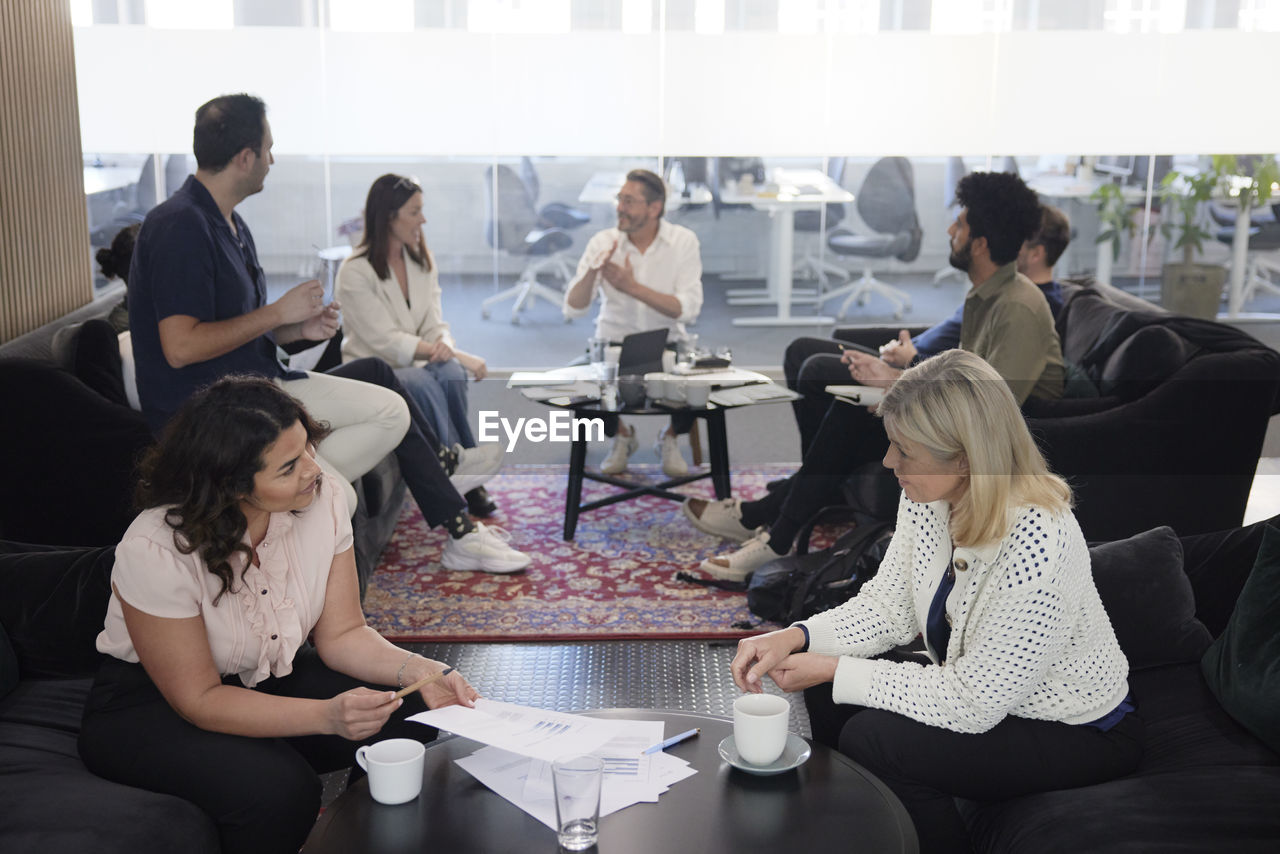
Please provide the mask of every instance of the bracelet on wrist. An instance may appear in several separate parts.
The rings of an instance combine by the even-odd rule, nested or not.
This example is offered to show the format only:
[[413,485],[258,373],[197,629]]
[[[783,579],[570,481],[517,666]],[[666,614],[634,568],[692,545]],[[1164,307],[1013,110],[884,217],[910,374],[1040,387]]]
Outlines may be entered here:
[[398,687],[404,688],[405,684],[403,678],[405,668],[414,657],[421,657],[418,653],[410,651],[398,669],[396,677]]

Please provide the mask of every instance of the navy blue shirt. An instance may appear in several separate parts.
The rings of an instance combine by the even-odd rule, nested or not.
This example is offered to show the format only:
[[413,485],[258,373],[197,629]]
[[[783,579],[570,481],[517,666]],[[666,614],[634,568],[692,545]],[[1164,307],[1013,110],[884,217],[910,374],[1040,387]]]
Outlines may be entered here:
[[[962,303],[952,316],[919,334],[912,339],[921,359],[928,358],[949,349],[954,349],[959,347],[963,309]],[[1055,280],[1049,282],[1036,284],[1044,293],[1052,314],[1056,321],[1063,304],[1061,287]]]
[[234,233],[206,188],[191,175],[173,196],[148,213],[137,238],[129,276],[129,317],[139,396],[143,412],[152,430],[157,432],[179,407],[197,389],[231,373],[247,373],[273,378],[300,378],[303,374],[287,371],[280,363],[273,334],[269,332],[221,356],[175,369],[165,359],[159,336],[159,321],[171,316],[186,315],[208,323],[242,316],[266,304],[265,276],[258,262],[253,238],[243,219],[233,212]]

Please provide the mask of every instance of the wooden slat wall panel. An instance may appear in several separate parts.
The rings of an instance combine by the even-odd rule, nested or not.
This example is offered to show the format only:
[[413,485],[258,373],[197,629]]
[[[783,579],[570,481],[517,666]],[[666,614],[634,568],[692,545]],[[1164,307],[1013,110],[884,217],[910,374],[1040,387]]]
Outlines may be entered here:
[[0,5],[0,263],[0,343],[8,341],[92,300],[92,274],[85,200],[70,7],[66,0],[4,0]]

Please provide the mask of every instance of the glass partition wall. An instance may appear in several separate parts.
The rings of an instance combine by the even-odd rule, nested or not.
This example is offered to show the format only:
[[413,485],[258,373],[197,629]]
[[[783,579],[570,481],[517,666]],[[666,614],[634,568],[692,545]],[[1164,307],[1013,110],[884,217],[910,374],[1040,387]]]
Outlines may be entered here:
[[[1231,67],[1230,80],[1269,79],[1280,1],[1094,0],[552,0],[516,3],[509,0],[205,0],[72,0],[91,245],[99,246],[174,190],[195,165],[189,155],[193,109],[220,92],[248,91],[265,98],[274,136],[276,162],[264,191],[241,205],[274,288],[325,272],[333,249],[359,239],[363,200],[372,179],[387,172],[411,175],[425,188],[426,235],[441,268],[450,319],[496,340],[508,335],[514,298],[484,307],[485,300],[510,288],[530,267],[525,242],[494,246],[495,223],[528,234],[550,226],[537,212],[556,201],[587,215],[562,256],[571,270],[591,234],[616,223],[612,198],[628,168],[660,171],[672,189],[667,218],[694,230],[702,245],[706,298],[702,321],[728,337],[735,318],[780,316],[775,294],[741,296],[788,277],[792,318],[844,316],[845,323],[926,325],[951,314],[965,285],[947,266],[954,183],[965,171],[1014,169],[1072,222],[1072,242],[1057,268],[1058,276],[1090,274],[1158,302],[1161,269],[1182,236],[1161,183],[1170,172],[1186,176],[1216,168],[1209,152],[1260,151],[1280,137],[1280,118],[1252,103],[1247,88],[1206,81],[1204,67]],[[885,158],[903,158],[919,235],[912,252],[880,257],[840,253],[833,232],[874,234],[879,223],[863,187]],[[1204,236],[1197,257],[1239,267],[1241,283],[1226,311],[1280,309],[1260,248],[1232,242],[1235,204],[1226,181],[1214,199],[1194,212]],[[553,363],[590,333],[582,320],[566,331],[555,307],[535,299],[520,314],[525,360]],[[870,277],[913,297],[900,320],[891,301],[874,295],[852,306],[828,295]],[[777,196],[843,187],[846,197],[779,210]],[[1251,209],[1251,223],[1273,219],[1268,202]],[[538,280],[556,289],[564,280],[548,265]],[[503,180],[517,180],[525,195],[500,192]],[[1254,174],[1258,163],[1240,159],[1236,171]],[[1159,155],[1103,153],[1152,150],[1183,152]],[[790,334],[830,330],[819,321]]]

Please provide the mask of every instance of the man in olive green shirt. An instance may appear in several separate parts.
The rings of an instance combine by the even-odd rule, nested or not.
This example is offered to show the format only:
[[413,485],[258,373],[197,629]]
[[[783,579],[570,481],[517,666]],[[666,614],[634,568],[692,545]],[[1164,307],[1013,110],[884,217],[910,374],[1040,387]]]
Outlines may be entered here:
[[[963,209],[948,231],[951,243],[950,264],[967,273],[971,286],[964,305],[959,346],[986,359],[1005,380],[1020,405],[1030,396],[1056,399],[1062,395],[1065,374],[1059,341],[1048,302],[1038,287],[1015,269],[1022,245],[1036,234],[1041,221],[1041,207],[1035,193],[1013,174],[988,172],[968,174],[956,187],[956,196]],[[821,507],[840,502],[840,488],[846,478],[862,466],[880,460],[889,446],[882,422],[864,408],[837,401],[831,404],[796,475],[777,485],[758,501],[685,502],[684,514],[698,529],[742,542],[741,548],[704,561],[699,569],[719,578],[742,579],[771,559],[788,552],[798,531]],[[888,388],[902,371],[882,359],[850,349],[845,351],[854,383]]]

